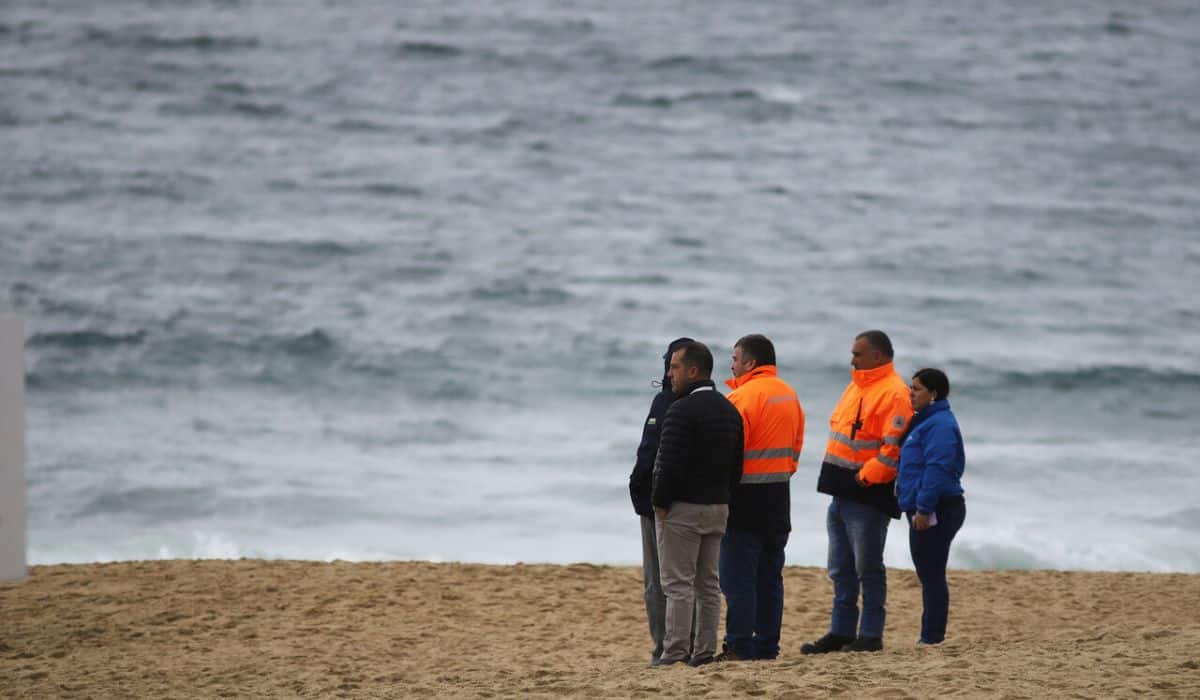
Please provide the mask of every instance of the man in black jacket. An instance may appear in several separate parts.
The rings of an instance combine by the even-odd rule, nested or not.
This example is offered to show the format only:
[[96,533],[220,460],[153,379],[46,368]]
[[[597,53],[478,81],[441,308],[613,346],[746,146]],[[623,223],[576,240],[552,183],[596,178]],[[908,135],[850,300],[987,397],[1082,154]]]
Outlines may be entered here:
[[691,338],[684,337],[672,341],[662,358],[664,369],[660,391],[654,397],[644,426],[641,442],[638,448],[636,462],[629,479],[630,494],[634,509],[641,520],[644,598],[650,632],[654,645],[652,661],[657,660],[662,654],[665,631],[666,600],[660,581],[659,564],[653,507],[651,501],[651,490],[654,461],[658,450],[660,429],[668,408],[675,398],[668,375],[671,355],[685,343],[693,342]]
[[[743,455],[743,424],[737,409],[715,389],[711,376],[713,357],[706,345],[695,341],[684,344],[672,354],[667,374],[677,399],[669,406],[662,425],[652,481],[652,503],[654,507],[661,580],[667,601],[664,650],[653,665],[666,665],[685,661],[695,666],[710,662],[715,654],[720,613],[719,562],[720,541],[725,530],[731,491],[741,480]],[[688,645],[694,613],[696,617],[695,637],[689,658]]]

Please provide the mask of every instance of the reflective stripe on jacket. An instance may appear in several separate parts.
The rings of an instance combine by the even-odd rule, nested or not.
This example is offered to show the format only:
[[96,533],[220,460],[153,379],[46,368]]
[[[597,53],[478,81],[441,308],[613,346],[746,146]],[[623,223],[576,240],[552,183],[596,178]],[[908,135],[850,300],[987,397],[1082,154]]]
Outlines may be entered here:
[[776,365],[762,365],[739,377],[728,380],[726,384],[734,390],[727,396],[742,415],[745,447],[741,484],[758,484],[787,482],[795,471],[803,443],[804,427],[804,413],[796,392],[785,382],[778,378]]

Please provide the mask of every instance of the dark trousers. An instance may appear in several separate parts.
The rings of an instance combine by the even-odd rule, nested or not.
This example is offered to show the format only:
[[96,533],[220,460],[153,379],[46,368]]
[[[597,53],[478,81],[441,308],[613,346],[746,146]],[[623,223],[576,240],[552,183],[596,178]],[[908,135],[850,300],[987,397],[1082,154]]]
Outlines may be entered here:
[[911,529],[912,514],[907,516],[910,524],[909,543],[913,562],[922,587],[923,608],[920,641],[929,644],[941,643],[944,639],[947,625],[949,604],[949,591],[946,575],[947,564],[951,543],[964,522],[966,512],[964,500],[960,497],[943,499],[936,512],[938,524],[923,531]]
[[724,648],[746,659],[773,659],[778,656],[783,610],[783,585],[782,570],[785,558],[784,549],[788,539],[788,532],[760,533],[737,529],[727,529],[722,539],[720,553],[720,585],[726,599],[727,610]]
[[661,584],[655,521],[652,517],[641,516],[644,598],[650,635],[654,644],[652,657],[656,658],[662,655],[665,631],[666,598]]

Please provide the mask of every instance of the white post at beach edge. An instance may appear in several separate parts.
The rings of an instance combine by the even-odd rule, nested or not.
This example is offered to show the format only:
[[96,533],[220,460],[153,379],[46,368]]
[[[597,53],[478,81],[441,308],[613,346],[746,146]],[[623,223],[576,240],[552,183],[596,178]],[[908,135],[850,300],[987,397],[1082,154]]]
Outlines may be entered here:
[[25,433],[26,429],[24,396],[25,376],[24,354],[25,336],[25,324],[23,318],[13,313],[0,312],[0,580],[23,579],[26,575],[26,524]]

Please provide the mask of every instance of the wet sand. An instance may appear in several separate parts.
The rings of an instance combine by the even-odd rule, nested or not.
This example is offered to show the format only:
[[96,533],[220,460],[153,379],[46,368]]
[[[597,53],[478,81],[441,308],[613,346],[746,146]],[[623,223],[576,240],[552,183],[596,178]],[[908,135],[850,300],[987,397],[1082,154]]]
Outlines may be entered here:
[[788,567],[782,655],[776,661],[648,668],[650,645],[642,606],[640,570],[631,567],[396,563],[177,560],[89,565],[36,566],[24,582],[0,583],[0,698],[228,697],[607,697],[800,698],[833,696],[895,698],[942,696],[1017,698],[1200,697],[1200,574],[951,571],[952,608],[948,641],[937,647],[916,648],[920,609],[918,584],[912,571],[889,571],[889,613],[883,653],[801,656],[799,646],[827,629],[831,589],[822,569]]

